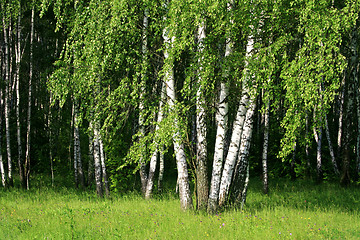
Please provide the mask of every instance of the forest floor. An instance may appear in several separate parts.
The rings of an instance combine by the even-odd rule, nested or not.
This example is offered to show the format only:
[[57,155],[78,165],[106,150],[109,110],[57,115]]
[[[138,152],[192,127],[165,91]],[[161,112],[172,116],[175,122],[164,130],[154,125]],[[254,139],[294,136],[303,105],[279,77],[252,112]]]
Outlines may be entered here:
[[359,185],[341,189],[338,184],[330,183],[314,185],[304,180],[300,180],[293,182],[281,179],[278,183],[271,182],[269,196],[262,195],[260,181],[252,181],[249,189],[246,207],[242,210],[229,209],[211,216],[201,212],[191,211],[184,212],[180,210],[180,204],[174,192],[166,192],[150,201],[145,201],[137,193],[131,193],[120,195],[113,194],[110,199],[98,199],[93,192],[82,192],[72,189],[34,188],[29,191],[15,189],[5,190],[0,188],[0,239],[175,239],[360,239],[360,190]]

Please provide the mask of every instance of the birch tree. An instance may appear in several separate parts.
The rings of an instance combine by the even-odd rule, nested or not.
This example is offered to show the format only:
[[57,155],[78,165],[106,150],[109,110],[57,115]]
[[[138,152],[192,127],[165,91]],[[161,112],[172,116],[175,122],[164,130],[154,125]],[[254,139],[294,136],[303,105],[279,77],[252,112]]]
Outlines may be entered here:
[[183,210],[190,209],[193,207],[192,200],[190,193],[189,179],[184,144],[182,141],[182,136],[180,130],[179,120],[176,114],[176,103],[175,86],[173,66],[173,56],[170,55],[172,45],[174,41],[174,37],[169,34],[169,28],[165,27],[163,31],[163,36],[165,48],[164,52],[165,66],[164,80],[166,85],[167,102],[171,111],[175,111],[174,121],[174,125],[175,129],[173,135],[173,139],[174,149],[177,167],[179,188],[180,203]]
[[207,170],[207,151],[206,132],[205,111],[204,88],[204,80],[202,79],[204,75],[203,73],[204,69],[202,65],[203,59],[202,55],[204,50],[205,30],[205,24],[202,20],[198,29],[198,51],[200,55],[199,62],[198,84],[198,88],[196,94],[196,132],[197,136],[196,157],[196,164],[197,196],[197,207],[199,210],[206,209],[207,205],[209,192]]
[[10,135],[10,124],[9,120],[10,116],[9,101],[9,97],[10,93],[9,88],[11,75],[10,52],[9,37],[11,33],[8,23],[5,21],[5,17],[3,15],[3,27],[4,41],[4,45],[5,51],[4,51],[5,79],[5,90],[4,103],[5,121],[6,143],[6,147],[8,166],[8,183],[11,187],[13,184],[12,169],[12,165]]

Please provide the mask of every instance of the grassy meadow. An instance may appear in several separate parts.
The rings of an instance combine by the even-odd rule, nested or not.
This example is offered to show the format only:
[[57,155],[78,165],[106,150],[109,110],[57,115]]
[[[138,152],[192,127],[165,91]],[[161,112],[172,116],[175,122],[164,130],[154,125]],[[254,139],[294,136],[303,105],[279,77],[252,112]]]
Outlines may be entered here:
[[0,239],[360,239],[360,190],[358,186],[342,188],[335,184],[326,183],[319,185],[314,185],[304,180],[293,182],[286,180],[282,180],[278,183],[271,182],[269,196],[264,196],[261,192],[261,182],[251,180],[246,207],[242,211],[230,209],[213,216],[201,212],[189,211],[185,212],[181,211],[179,201],[174,193],[167,192],[149,201],[145,201],[137,193],[129,193],[125,195],[114,195],[109,199],[98,199],[93,192],[81,192],[71,189],[60,188],[54,189],[45,187],[34,188],[28,192],[23,190],[14,189],[6,190],[0,189]]

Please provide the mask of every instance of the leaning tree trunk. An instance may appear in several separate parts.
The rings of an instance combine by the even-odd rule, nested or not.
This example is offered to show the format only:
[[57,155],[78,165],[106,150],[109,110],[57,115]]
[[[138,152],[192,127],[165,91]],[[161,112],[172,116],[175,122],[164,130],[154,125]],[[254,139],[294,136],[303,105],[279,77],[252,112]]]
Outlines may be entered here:
[[9,54],[10,48],[8,40],[8,34],[11,34],[6,26],[6,24],[4,18],[3,19],[4,43],[4,47],[5,51],[4,55],[5,75],[5,92],[4,101],[5,121],[6,143],[7,158],[8,164],[8,183],[11,187],[13,185],[12,170],[11,153],[10,132],[10,125],[9,120],[10,116],[9,101],[9,92],[10,78],[11,76],[10,71],[10,67]]
[[219,192],[219,204],[218,202],[219,207],[223,207],[226,201],[229,191],[230,186],[237,157],[240,144],[241,136],[247,110],[248,100],[249,102],[249,96],[246,90],[245,90],[241,99],[234,124],[233,123],[233,128],[231,140],[228,152],[222,173]]
[[175,86],[173,64],[173,60],[174,59],[170,58],[169,51],[172,44],[174,40],[169,38],[168,33],[169,29],[165,27],[163,34],[164,43],[166,46],[164,53],[165,62],[167,63],[169,67],[165,72],[164,81],[166,84],[166,91],[168,102],[169,108],[170,106],[170,111],[175,112],[174,123],[174,131],[173,138],[174,150],[176,159],[178,175],[179,188],[179,192],[181,207],[184,210],[193,208],[192,200],[190,192],[189,180],[188,173],[185,150],[181,135],[178,117],[176,113],[176,109],[175,102],[176,104],[175,90]]
[[[226,202],[229,195],[229,191],[233,176],[234,169],[237,158],[239,158],[237,166],[242,160],[245,164],[247,160],[248,150],[250,143],[252,131],[252,117],[255,111],[256,101],[253,96],[255,87],[251,85],[252,75],[248,68],[249,62],[248,62],[253,53],[254,47],[254,38],[252,34],[250,34],[247,39],[245,67],[244,72],[244,79],[242,83],[242,93],[243,95],[240,102],[236,118],[234,123],[231,141],[222,176],[219,195],[219,206],[222,207]],[[238,176],[242,176],[242,169],[241,167],[246,165],[240,165],[237,172]],[[241,142],[244,138],[245,142]],[[240,190],[242,188],[236,188]]]
[[203,68],[202,63],[204,59],[202,55],[204,50],[205,30],[205,24],[206,23],[202,22],[198,29],[198,46],[200,57],[199,61],[198,84],[198,89],[196,95],[196,133],[197,137],[196,146],[196,169],[197,203],[197,209],[202,210],[207,208],[208,198],[209,192],[207,170],[207,147],[206,136],[207,132],[205,116],[205,106],[206,104],[204,98],[203,82],[202,78],[203,74]]
[[338,177],[340,173],[338,168],[337,164],[333,147],[330,135],[330,131],[329,129],[327,116],[325,113],[325,127],[326,137],[328,142],[329,150],[333,167],[334,172]]
[[30,43],[30,57],[29,74],[29,78],[28,99],[28,105],[27,124],[26,145],[25,166],[25,170],[26,184],[28,190],[30,188],[29,184],[30,170],[30,151],[31,137],[30,139],[31,133],[31,113],[32,89],[33,69],[33,49],[34,29],[34,20],[35,10],[33,5],[31,15],[31,22]]
[[255,111],[256,105],[256,100],[253,95],[249,101],[248,111],[247,111],[240,142],[239,152],[232,184],[233,188],[234,199],[236,204],[241,203],[241,206],[243,206],[246,200],[246,196],[249,178],[249,174],[248,170],[249,166],[249,160],[248,160],[250,145],[252,137],[253,125],[253,116]]

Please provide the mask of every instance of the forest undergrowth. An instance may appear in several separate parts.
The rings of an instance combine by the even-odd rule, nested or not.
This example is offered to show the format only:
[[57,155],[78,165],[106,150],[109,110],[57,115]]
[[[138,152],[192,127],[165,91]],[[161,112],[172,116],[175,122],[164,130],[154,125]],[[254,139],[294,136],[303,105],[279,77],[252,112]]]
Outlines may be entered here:
[[249,189],[247,201],[243,210],[233,208],[222,211],[215,215],[193,211],[182,211],[179,206],[178,199],[175,192],[168,189],[162,194],[155,195],[153,199],[149,201],[144,200],[139,193],[114,194],[109,198],[99,199],[93,191],[81,191],[70,188],[53,188],[45,186],[33,187],[30,191],[15,189],[0,189],[0,239],[359,239],[360,235],[360,192],[358,186],[343,188],[336,183],[324,183],[316,185],[312,181],[303,180],[291,181],[284,179],[271,182],[269,195],[261,194],[261,181],[252,179]]

